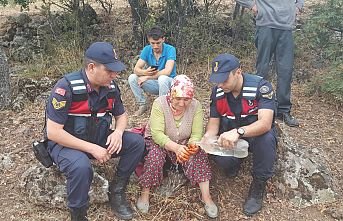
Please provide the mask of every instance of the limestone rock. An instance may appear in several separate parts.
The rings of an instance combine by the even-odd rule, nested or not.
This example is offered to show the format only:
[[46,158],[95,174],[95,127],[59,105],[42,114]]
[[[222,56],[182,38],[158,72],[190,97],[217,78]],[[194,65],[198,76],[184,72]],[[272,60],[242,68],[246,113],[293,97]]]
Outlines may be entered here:
[[336,200],[336,194],[332,187],[332,178],[327,168],[323,164],[324,160],[321,160],[320,153],[318,149],[311,151],[306,151],[306,148],[302,148],[291,140],[280,130],[281,134],[279,138],[279,157],[278,161],[279,181],[276,185],[283,194],[288,196],[293,203],[298,206],[303,207],[321,203],[332,202]]
[[[64,209],[66,206],[66,180],[62,173],[58,171],[56,167],[46,168],[38,164],[31,167],[22,175],[21,180],[20,186],[22,191],[26,196],[28,201],[34,204],[51,208],[59,208]],[[94,176],[90,191],[89,190],[90,202],[91,204],[104,203],[108,201],[108,181],[101,175],[94,171]]]

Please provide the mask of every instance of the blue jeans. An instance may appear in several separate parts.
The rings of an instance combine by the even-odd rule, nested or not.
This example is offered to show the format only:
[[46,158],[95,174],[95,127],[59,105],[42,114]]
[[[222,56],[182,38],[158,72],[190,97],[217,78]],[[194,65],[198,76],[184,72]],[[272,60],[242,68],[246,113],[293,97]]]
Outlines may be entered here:
[[129,84],[132,91],[139,106],[147,104],[146,99],[146,95],[145,97],[144,92],[146,92],[152,94],[162,96],[160,95],[165,95],[169,92],[171,84],[173,78],[163,75],[159,76],[157,80],[148,80],[144,82],[140,87],[138,84],[138,78],[140,77],[135,74],[131,74],[128,79]]

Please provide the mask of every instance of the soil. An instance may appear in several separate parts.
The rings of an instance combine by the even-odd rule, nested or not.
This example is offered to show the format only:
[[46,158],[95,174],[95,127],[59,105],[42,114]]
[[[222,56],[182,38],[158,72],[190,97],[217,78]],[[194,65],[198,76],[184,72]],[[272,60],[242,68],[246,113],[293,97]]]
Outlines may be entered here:
[[[333,178],[333,186],[338,198],[335,202],[315,205],[306,208],[302,208],[292,204],[286,196],[282,196],[277,190],[272,180],[268,183],[267,192],[262,211],[252,217],[243,216],[242,208],[251,180],[249,163],[245,163],[238,177],[231,179],[224,177],[218,169],[213,165],[214,176],[211,182],[211,193],[220,210],[220,214],[218,220],[343,220],[343,201],[342,197],[343,191],[343,154],[341,149],[343,145],[343,112],[341,108],[317,94],[309,94],[302,79],[295,76],[297,80],[293,83],[292,90],[293,114],[300,120],[300,128],[291,128],[278,121],[278,124],[286,135],[302,148],[311,149],[316,148],[320,151],[324,160],[322,164],[327,166]],[[40,138],[42,127],[44,123],[44,108],[43,104],[27,102],[25,109],[19,112],[8,110],[0,112],[0,154],[11,156],[13,166],[3,171],[0,181],[0,220],[25,220],[29,221],[46,220],[69,220],[69,210],[37,206],[27,201],[20,187],[21,176],[25,170],[37,163],[31,150],[32,141]],[[175,195],[167,198],[154,194],[151,200],[150,212],[146,215],[136,213],[134,220],[209,220],[205,215],[202,203],[199,199],[200,193],[198,188],[187,184],[178,190]],[[208,76],[207,69],[207,64],[189,66],[189,74],[197,86],[197,99],[202,101],[204,110],[207,110],[209,103],[210,85],[203,81]],[[148,120],[148,114],[143,115],[139,118],[132,117],[135,107],[133,97],[127,85],[122,80],[120,85],[125,106],[130,116],[129,127],[138,126]],[[91,205],[89,209],[89,220],[116,220],[108,204]],[[131,183],[128,189],[128,197],[134,207],[139,191],[138,183]],[[304,69],[303,59],[297,59],[296,70]],[[315,70],[310,66],[305,65],[309,72],[320,74],[323,70]],[[198,77],[203,73],[205,77]],[[295,75],[300,72],[296,71]]]

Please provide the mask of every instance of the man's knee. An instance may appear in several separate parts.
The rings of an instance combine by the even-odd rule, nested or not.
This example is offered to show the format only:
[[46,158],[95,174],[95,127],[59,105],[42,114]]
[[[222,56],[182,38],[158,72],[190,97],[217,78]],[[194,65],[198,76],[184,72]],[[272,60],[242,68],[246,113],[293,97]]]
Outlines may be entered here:
[[134,148],[138,153],[143,153],[145,146],[144,138],[141,135],[127,131],[124,132],[123,141],[123,146],[130,148]]
[[130,85],[138,82],[138,76],[135,74],[131,74],[128,78],[128,82]]
[[84,179],[91,180],[92,180],[93,176],[93,170],[89,159],[87,158],[89,157],[81,157],[71,165],[70,164],[69,175],[71,175],[81,177]]

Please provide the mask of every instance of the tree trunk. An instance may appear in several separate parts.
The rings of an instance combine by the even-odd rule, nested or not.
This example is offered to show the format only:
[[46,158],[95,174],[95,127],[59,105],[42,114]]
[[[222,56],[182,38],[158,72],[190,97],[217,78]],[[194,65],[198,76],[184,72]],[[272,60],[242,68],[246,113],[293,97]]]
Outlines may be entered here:
[[145,36],[144,38],[145,33],[145,29],[144,25],[148,14],[148,8],[147,4],[145,0],[128,0],[131,8],[132,18],[132,28],[135,41],[138,45],[144,46],[146,42],[145,41]]
[[1,110],[9,106],[10,102],[10,83],[9,68],[6,55],[0,46],[0,110]]

